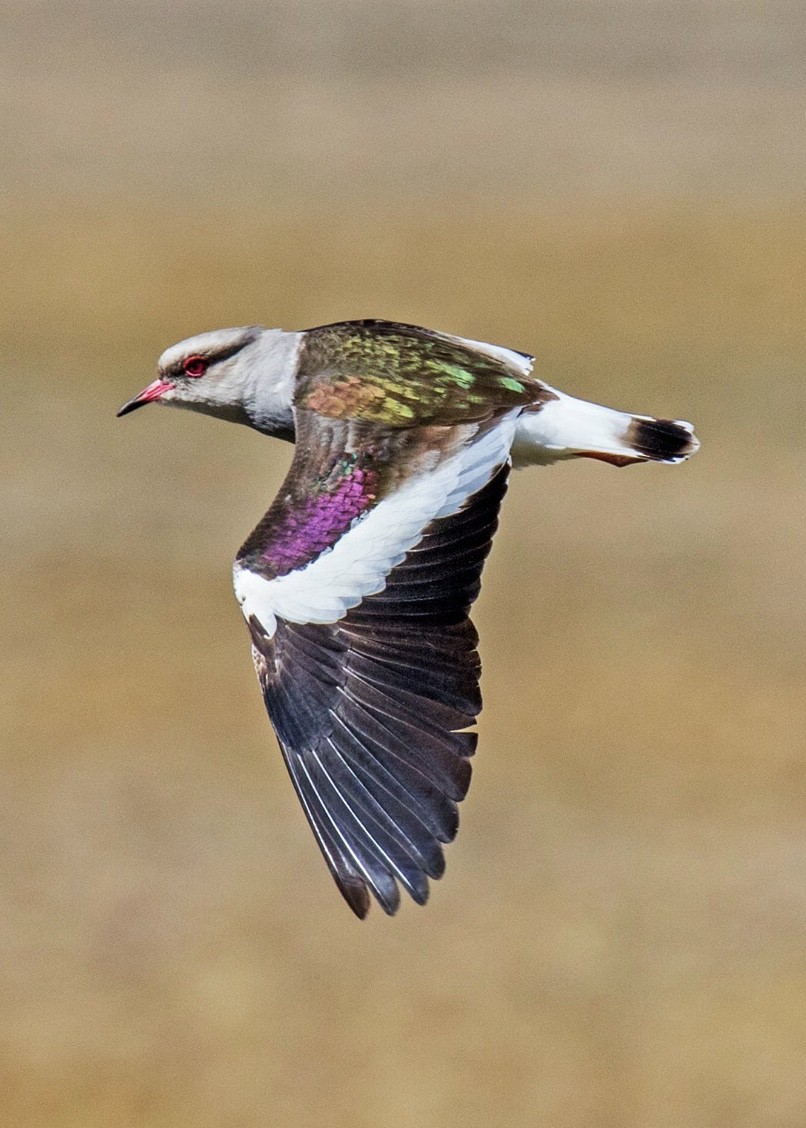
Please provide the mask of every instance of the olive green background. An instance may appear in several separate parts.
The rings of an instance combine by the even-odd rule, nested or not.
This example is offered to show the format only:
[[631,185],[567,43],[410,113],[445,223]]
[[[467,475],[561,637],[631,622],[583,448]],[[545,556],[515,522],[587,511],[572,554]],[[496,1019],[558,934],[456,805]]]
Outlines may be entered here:
[[[806,1122],[806,892],[804,410],[806,240],[805,21],[802,5],[772,0],[475,2],[173,2],[1,4],[0,423],[3,595],[0,695],[0,1086],[3,1122],[18,1128],[487,1128],[798,1128]],[[516,475],[477,609],[484,665],[480,750],[459,836],[427,908],[355,921],[336,893],[289,785],[254,682],[246,633],[230,590],[229,561],[278,488],[290,449],[229,425],[153,408],[117,422],[115,408],[150,380],[161,349],[194,331],[253,322],[292,328],[363,315],[401,319],[534,351],[539,374],[570,392],[634,410],[693,419],[704,447],[689,465],[619,470],[589,462]]]

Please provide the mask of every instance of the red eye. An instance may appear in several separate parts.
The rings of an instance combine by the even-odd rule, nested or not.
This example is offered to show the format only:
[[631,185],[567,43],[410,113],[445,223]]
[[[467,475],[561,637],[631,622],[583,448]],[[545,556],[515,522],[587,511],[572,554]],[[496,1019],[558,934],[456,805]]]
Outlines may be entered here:
[[208,366],[208,362],[203,356],[195,355],[185,359],[182,366],[185,375],[189,377],[196,378],[203,376]]

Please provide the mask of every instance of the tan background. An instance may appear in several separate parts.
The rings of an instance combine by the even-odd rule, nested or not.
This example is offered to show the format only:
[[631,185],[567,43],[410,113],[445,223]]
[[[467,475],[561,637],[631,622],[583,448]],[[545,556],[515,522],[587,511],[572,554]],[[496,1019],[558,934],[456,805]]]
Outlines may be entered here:
[[[0,820],[0,1086],[3,1123],[18,1128],[472,1128],[495,1125],[565,1128],[798,1128],[806,1123],[806,893],[804,411],[806,228],[806,17],[798,0],[439,3],[431,1],[28,3],[2,3],[0,341],[3,595]],[[696,421],[705,447],[689,466],[618,471],[592,463],[524,473],[514,481],[478,611],[485,664],[481,749],[460,835],[429,906],[357,923],[339,900],[290,789],[253,680],[245,631],[229,588],[229,560],[278,487],[289,449],[217,422],[153,409],[116,422],[114,409],[152,377],[155,356],[170,342],[204,328],[255,321],[294,327],[365,315],[406,319],[535,351],[540,374],[577,394]]]

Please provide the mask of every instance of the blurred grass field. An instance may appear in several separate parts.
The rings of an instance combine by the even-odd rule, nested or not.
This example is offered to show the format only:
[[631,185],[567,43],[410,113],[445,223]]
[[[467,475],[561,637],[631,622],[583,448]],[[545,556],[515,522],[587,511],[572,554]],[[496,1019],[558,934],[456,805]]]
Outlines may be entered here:
[[[806,222],[796,124],[804,86],[790,63],[803,30],[794,5],[621,5],[587,22],[562,2],[536,9],[552,35],[521,35],[530,18],[513,3],[510,26],[471,3],[465,28],[440,4],[418,69],[420,7],[338,2],[320,40],[313,16],[295,57],[292,8],[239,4],[234,25],[213,4],[184,5],[169,19],[157,4],[52,6],[46,19],[7,4],[6,87],[8,201],[1,214],[0,353],[4,603],[0,687],[4,735],[0,795],[0,1084],[5,1122],[18,1128],[431,1127],[544,1124],[557,1128],[795,1128],[806,1122],[806,787],[803,685],[806,672],[806,483],[803,472]],[[406,320],[535,351],[539,373],[568,391],[628,409],[693,419],[704,447],[690,465],[619,470],[585,462],[515,475],[477,609],[484,665],[480,750],[459,836],[428,907],[356,923],[338,897],[295,800],[255,687],[245,631],[229,587],[230,558],[278,488],[290,450],[235,427],[155,408],[119,422],[114,410],[149,380],[162,347],[202,328],[256,322],[291,328],[370,314]],[[450,83],[437,70],[436,32],[458,42]],[[249,129],[276,111],[270,150],[252,146]],[[263,70],[253,45],[272,32],[279,44]],[[489,113],[454,135],[459,105]],[[502,176],[497,144],[516,160],[511,185]],[[534,130],[560,171],[542,171]],[[313,142],[339,128],[321,162]],[[207,72],[220,33],[222,69]],[[489,93],[516,83],[522,101]],[[340,27],[361,35],[353,55]]]

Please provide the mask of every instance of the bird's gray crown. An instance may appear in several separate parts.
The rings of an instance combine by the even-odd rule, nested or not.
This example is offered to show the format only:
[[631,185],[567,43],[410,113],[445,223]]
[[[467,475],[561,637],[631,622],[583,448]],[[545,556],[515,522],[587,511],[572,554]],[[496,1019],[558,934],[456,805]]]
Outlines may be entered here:
[[263,331],[262,326],[251,326],[228,328],[205,332],[183,340],[171,346],[163,352],[159,359],[158,365],[160,373],[164,375],[180,375],[183,360],[191,356],[198,355],[213,363],[230,358],[255,341]]
[[[297,360],[302,334],[252,325],[214,330],[196,335],[170,346],[159,358],[159,378],[163,383],[158,396],[148,397],[163,405],[183,408],[245,424],[272,435],[290,439],[293,435],[292,407]],[[198,372],[188,370],[187,362],[197,357],[205,362]]]

